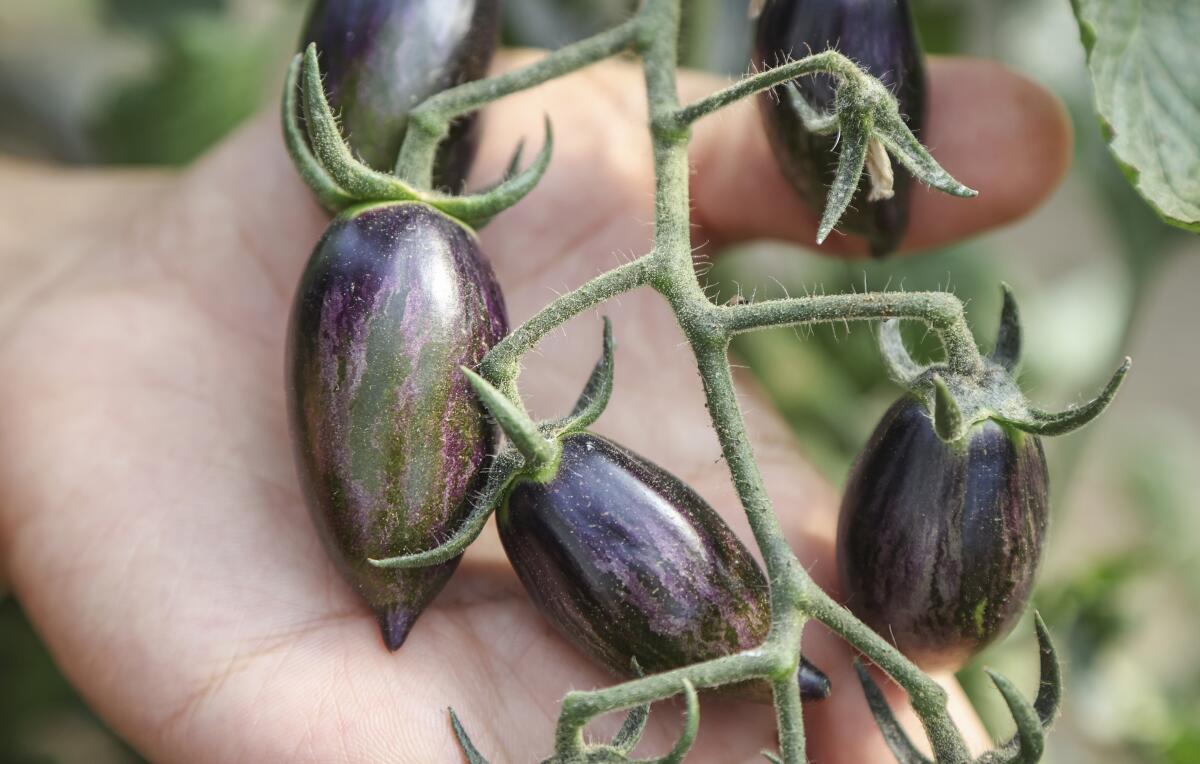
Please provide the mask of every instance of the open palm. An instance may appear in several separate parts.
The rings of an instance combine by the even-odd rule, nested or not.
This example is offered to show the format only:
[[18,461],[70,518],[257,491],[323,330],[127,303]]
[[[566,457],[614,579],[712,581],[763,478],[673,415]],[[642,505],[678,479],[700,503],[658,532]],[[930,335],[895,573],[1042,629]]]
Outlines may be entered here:
[[[384,649],[373,617],[328,563],[300,497],[288,440],[283,383],[283,339],[291,292],[326,221],[287,162],[274,120],[264,117],[184,173],[69,172],[0,162],[0,559],[13,590],[66,674],[98,712],[146,756],[160,761],[458,762],[445,708],[455,707],[480,748],[495,762],[525,762],[548,756],[558,701],[567,690],[611,684],[612,678],[579,656],[546,625],[524,596],[491,529],[483,535],[398,654]],[[538,190],[481,234],[517,323],[562,291],[649,247],[653,198],[640,73],[611,62],[489,109],[477,180],[499,176],[511,147],[525,131],[536,137],[545,110],[559,137],[552,167]],[[975,202],[917,193],[911,247],[947,242],[1022,215],[1043,199],[1062,174],[1069,149],[1062,112],[1048,95],[995,65],[945,60],[934,65],[928,144],[950,171],[983,193]],[[615,398],[596,428],[677,473],[750,538],[707,420],[695,367],[669,312],[652,293],[637,292],[608,307],[618,344]],[[762,236],[811,241],[814,221],[775,172],[752,106],[745,105],[700,124],[693,152],[696,245]],[[800,459],[779,420],[749,397],[747,414],[766,480],[801,561],[830,586],[836,497]],[[834,696],[806,709],[812,759],[824,762],[887,761],[843,646],[814,627],[805,652],[832,676]],[[546,340],[528,363],[522,390],[535,414],[553,416],[568,408],[599,350],[599,321],[588,314]],[[705,701],[695,762],[753,761],[775,738],[768,708],[715,699]],[[665,751],[679,721],[669,706],[656,710],[640,752]],[[716,88],[717,82],[693,74],[681,84],[693,96]],[[956,711],[979,746],[980,731],[956,691]],[[533,55],[510,54],[506,66]]]

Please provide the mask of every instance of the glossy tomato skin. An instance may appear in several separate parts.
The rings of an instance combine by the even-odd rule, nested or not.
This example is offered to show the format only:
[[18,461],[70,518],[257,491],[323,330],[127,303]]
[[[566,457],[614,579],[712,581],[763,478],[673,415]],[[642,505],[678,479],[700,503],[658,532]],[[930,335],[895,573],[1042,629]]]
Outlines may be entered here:
[[[316,0],[302,36],[302,46],[316,42],[327,94],[336,113],[341,115],[343,130],[357,156],[378,170],[391,170],[399,153],[409,112],[432,94],[485,75],[497,45],[500,20],[499,0]],[[434,182],[441,187],[458,190],[467,176],[477,148],[477,120],[473,116],[455,122],[438,158]]]
[[[762,69],[834,47],[883,82],[898,100],[900,113],[918,138],[924,125],[926,105],[926,81],[923,56],[907,0],[768,0],[756,23],[755,62]],[[766,131],[781,172],[815,211],[824,209],[827,190],[833,180],[837,162],[837,135],[825,136],[809,133],[788,99],[777,89],[759,96],[758,103]],[[908,227],[912,178],[905,169],[893,161],[895,195],[889,200],[867,202],[867,182],[861,184],[839,227],[866,238],[873,256],[883,256],[897,249]],[[795,79],[800,91],[819,112],[829,112],[834,108],[835,88],[828,74]]]
[[467,515],[470,495],[480,487],[481,468],[494,443],[494,433],[459,367],[475,365],[508,330],[502,295],[473,232],[432,208],[415,202],[354,207],[334,220],[309,261],[296,294],[287,339],[287,374],[290,420],[298,471],[312,517],[337,568],[377,613],[388,647],[398,649],[418,615],[449,578],[459,559],[411,571],[373,568],[366,560],[427,550],[446,538]]
[[843,500],[838,533],[838,563],[843,597],[852,611],[921,666],[929,669],[958,667],[985,646],[1008,633],[1027,605],[1041,555],[1048,517],[1048,474],[1039,437],[1005,429],[991,420],[973,426],[960,442],[946,444],[937,437],[924,402],[905,396],[886,413],[852,469]]
[[[647,673],[656,673],[756,646],[765,639],[769,626],[768,584],[756,562],[719,515],[685,484],[661,468],[609,440],[591,433],[578,433],[563,439],[561,462],[555,477],[545,484],[523,479],[515,485],[498,512],[498,525],[505,550],[525,588],[541,612],[577,648],[617,673],[628,674],[633,657]],[[826,677],[805,661],[798,678],[805,697],[825,697],[830,689]],[[755,698],[770,697],[765,685],[739,688]]]

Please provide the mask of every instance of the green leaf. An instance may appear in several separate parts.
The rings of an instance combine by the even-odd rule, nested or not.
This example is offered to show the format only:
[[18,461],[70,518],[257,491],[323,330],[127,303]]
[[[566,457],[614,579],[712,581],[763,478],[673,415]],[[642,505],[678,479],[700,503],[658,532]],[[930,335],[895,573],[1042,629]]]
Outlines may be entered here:
[[1095,91],[1096,107],[1115,157],[1138,192],[1169,224],[1200,233],[1200,68],[1196,62],[1196,45],[1200,35],[1200,4],[1192,0],[1072,0],[1088,57],[1088,64]]

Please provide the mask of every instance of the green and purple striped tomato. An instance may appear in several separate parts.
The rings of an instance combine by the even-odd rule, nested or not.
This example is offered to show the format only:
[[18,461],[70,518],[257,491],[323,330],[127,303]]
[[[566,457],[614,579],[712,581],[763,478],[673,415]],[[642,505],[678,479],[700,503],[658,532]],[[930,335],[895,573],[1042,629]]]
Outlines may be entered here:
[[290,417],[299,475],[314,522],[337,568],[377,613],[388,648],[399,648],[419,614],[447,581],[459,559],[426,568],[406,570],[375,569],[367,560],[427,550],[451,534],[469,511],[470,496],[480,485],[481,467],[494,446],[494,432],[459,366],[474,366],[508,330],[501,291],[472,231],[430,207],[416,203],[389,203],[352,208],[335,219],[313,252],[296,293],[289,330],[287,367]]
[[[563,438],[561,460],[555,476],[543,484],[526,478],[516,482],[497,513],[498,528],[507,556],[536,606],[570,643],[614,672],[628,675],[633,658],[648,673],[661,672],[754,647],[766,638],[770,623],[767,581],[757,564],[723,519],[687,485],[651,462],[606,439],[586,431]],[[822,698],[829,693],[829,680],[803,658],[797,677],[804,698]],[[771,692],[764,682],[736,688],[742,695],[768,700]]]
[[988,420],[973,426],[958,442],[944,443],[936,434],[925,402],[906,395],[886,413],[852,468],[843,500],[838,533],[838,566],[845,603],[860,618],[925,669],[957,667],[988,644],[1007,634],[1026,608],[1042,552],[1048,517],[1048,473],[1040,439]]
[[[432,94],[486,75],[497,44],[500,19],[499,0],[316,0],[302,36],[302,48],[314,42],[320,54],[320,65],[331,106],[341,115],[343,129],[353,150],[369,165],[380,170],[391,171],[400,150],[409,112]],[[456,121],[441,149],[435,171],[435,184],[458,191],[467,175],[477,147],[477,119],[473,116]]]
[[[919,136],[924,123],[926,83],[922,51],[906,0],[768,0],[756,23],[755,60],[758,67],[771,67],[833,48],[857,63],[892,91],[907,126]],[[837,167],[837,136],[816,135],[806,130],[799,112],[781,92],[768,92],[758,97],[759,106],[767,134],[782,173],[814,210],[822,210]],[[865,182],[861,185],[839,226],[866,239],[874,256],[883,256],[897,249],[907,230],[912,179],[906,169],[894,163],[894,197],[870,202]],[[793,81],[810,105],[822,113],[833,110],[836,92],[830,75],[804,76]]]

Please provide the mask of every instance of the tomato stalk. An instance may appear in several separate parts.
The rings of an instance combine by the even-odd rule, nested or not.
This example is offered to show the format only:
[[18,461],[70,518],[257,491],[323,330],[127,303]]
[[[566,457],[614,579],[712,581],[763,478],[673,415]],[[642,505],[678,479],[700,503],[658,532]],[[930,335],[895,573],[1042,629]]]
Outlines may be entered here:
[[[727,353],[733,335],[763,328],[837,321],[920,320],[942,339],[946,361],[924,370],[911,362],[891,327],[882,335],[884,350],[897,377],[936,400],[939,436],[949,440],[983,417],[1029,431],[1055,435],[1089,421],[1109,403],[1125,367],[1094,403],[1063,414],[1047,414],[1026,404],[1010,375],[1020,348],[1014,309],[992,359],[982,357],[966,322],[961,301],[950,293],[871,293],[806,297],[733,305],[714,305],[705,295],[694,272],[690,227],[688,146],[693,122],[730,104],[805,74],[830,73],[841,86],[834,113],[810,115],[815,130],[838,130],[848,138],[818,236],[823,239],[836,224],[868,165],[878,193],[887,193],[888,161],[899,161],[918,179],[947,193],[968,197],[976,193],[954,180],[921,145],[899,117],[895,101],[880,82],[834,51],[819,53],[749,77],[692,104],[680,105],[676,80],[681,0],[645,0],[636,14],[621,25],[551,53],[527,66],[443,91],[412,110],[394,175],[357,164],[344,143],[321,88],[313,49],[293,64],[285,106],[285,136],[299,170],[324,204],[335,210],[369,197],[419,200],[477,226],[515,202],[537,183],[549,158],[549,140],[532,167],[471,198],[429,192],[437,150],[452,121],[491,102],[628,50],[641,56],[649,104],[655,175],[655,224],[652,250],[632,262],[610,270],[552,302],[488,351],[471,380],[510,437],[494,459],[487,482],[464,524],[442,545],[419,553],[370,561],[381,569],[423,567],[455,558],[477,537],[518,476],[554,469],[556,439],[593,421],[607,400],[605,361],[597,365],[597,386],[565,421],[536,423],[526,414],[518,389],[520,361],[544,336],[578,314],[631,289],[650,285],[670,305],[695,355],[709,411],[731,477],[766,565],[771,616],[768,638],[758,647],[596,690],[569,692],[562,702],[551,762],[625,761],[648,703],[683,694],[689,702],[684,734],[664,762],[682,759],[698,725],[695,690],[759,679],[772,684],[781,752],[768,758],[794,764],[805,761],[805,737],[796,674],[803,626],[809,618],[822,622],[902,685],[925,729],[937,762],[972,762],[963,737],[946,710],[946,691],[902,654],[822,590],[795,557],[781,529],[757,466],[736,394]],[[1044,731],[1057,711],[1060,679],[1049,637],[1039,623],[1043,686],[1032,706],[1002,676],[994,679],[1017,721],[1017,737],[979,760],[991,762],[1037,761]],[[861,674],[868,702],[899,761],[926,761],[900,729],[870,676]],[[634,709],[620,748],[586,742],[582,730],[592,718],[621,709]],[[483,761],[456,718],[454,728],[472,761]],[[297,119],[303,111],[310,141],[304,143]]]

